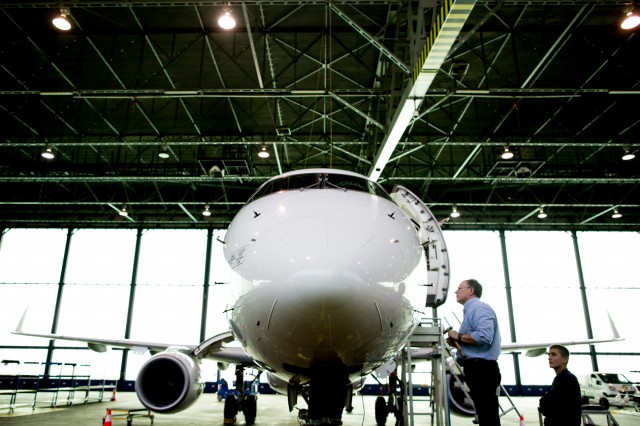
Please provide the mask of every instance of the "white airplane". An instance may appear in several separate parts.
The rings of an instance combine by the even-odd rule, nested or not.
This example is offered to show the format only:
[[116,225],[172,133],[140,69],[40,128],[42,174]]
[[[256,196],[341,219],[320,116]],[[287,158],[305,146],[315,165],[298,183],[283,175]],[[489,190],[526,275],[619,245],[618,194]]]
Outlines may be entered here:
[[[244,392],[243,368],[250,367],[266,372],[267,381],[275,391],[288,395],[289,411],[295,408],[299,394],[306,400],[308,409],[299,411],[299,419],[309,425],[340,425],[344,407],[350,408],[352,393],[363,386],[365,377],[394,358],[408,342],[426,307],[436,307],[445,302],[449,286],[449,258],[439,223],[423,202],[406,188],[397,185],[390,195],[380,185],[357,173],[332,169],[307,169],[276,176],[263,184],[231,222],[225,238],[224,255],[235,274],[232,284],[235,293],[227,308],[230,331],[210,338],[196,345],[92,338],[23,332],[24,314],[14,334],[87,342],[91,349],[104,352],[107,346],[126,348],[147,347],[153,355],[142,367],[136,379],[136,392],[144,407],[161,414],[184,410],[196,400],[203,390],[200,374],[200,359],[217,359],[219,368],[236,364],[237,398],[231,395],[226,398],[224,410],[225,424],[233,423],[238,412],[242,412],[248,425],[255,423],[257,409],[255,396]],[[383,425],[393,408],[392,398],[376,406],[376,422]],[[241,344],[242,348],[225,345],[234,340]]]

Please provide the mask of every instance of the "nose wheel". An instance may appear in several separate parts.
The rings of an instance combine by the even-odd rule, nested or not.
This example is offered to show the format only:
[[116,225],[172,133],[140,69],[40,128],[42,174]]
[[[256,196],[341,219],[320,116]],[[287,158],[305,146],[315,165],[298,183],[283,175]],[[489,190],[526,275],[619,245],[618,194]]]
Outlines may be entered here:
[[375,410],[376,426],[386,426],[387,419],[389,414],[393,414],[395,418],[395,426],[404,426],[404,414],[403,410],[404,404],[404,387],[402,382],[398,379],[396,371],[395,371],[389,375],[388,400],[387,400],[382,396],[377,397],[375,404]]
[[244,374],[244,366],[236,366],[236,394],[228,394],[225,400],[224,413],[224,420],[223,424],[228,425],[235,424],[239,412],[243,413],[246,425],[254,425],[257,414],[257,396],[254,392],[254,388],[257,390],[256,382],[258,381],[260,373],[253,379],[249,385],[249,389],[245,389]]

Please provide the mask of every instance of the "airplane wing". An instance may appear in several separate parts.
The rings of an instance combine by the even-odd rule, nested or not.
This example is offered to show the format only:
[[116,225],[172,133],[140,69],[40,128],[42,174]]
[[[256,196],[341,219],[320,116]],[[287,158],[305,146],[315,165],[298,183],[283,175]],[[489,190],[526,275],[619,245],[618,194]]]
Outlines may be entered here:
[[[612,333],[612,337],[607,339],[592,339],[556,341],[525,343],[503,343],[501,346],[501,352],[510,353],[520,351],[526,351],[524,355],[531,357],[539,356],[545,354],[548,348],[553,344],[566,346],[612,342],[625,340],[620,335],[609,313],[607,313]],[[415,360],[430,359],[434,356],[438,355],[431,346],[426,348],[411,348],[411,357]]]
[[189,344],[173,344],[158,342],[154,342],[125,339],[109,339],[90,337],[71,336],[59,334],[37,333],[27,332],[23,331],[23,326],[27,313],[26,309],[20,320],[16,329],[12,334],[45,338],[55,340],[62,340],[83,342],[87,344],[90,349],[99,352],[106,352],[108,347],[114,347],[132,349],[135,351],[143,351],[148,349],[151,354],[156,354],[164,351],[172,347],[178,347],[186,349],[196,357],[201,359],[205,358],[228,363],[232,363],[253,364],[253,361],[241,347],[229,347],[224,345],[231,342],[235,339],[230,332],[224,332],[216,335],[204,341],[197,345]]
[[624,338],[620,337],[619,333],[609,313],[607,313],[613,336],[607,339],[594,339],[574,340],[543,342],[523,344],[521,343],[508,343],[502,344],[501,349],[502,352],[514,352],[524,350],[526,350],[525,355],[531,357],[539,356],[545,353],[548,347],[555,344],[565,346],[611,342],[624,340]]

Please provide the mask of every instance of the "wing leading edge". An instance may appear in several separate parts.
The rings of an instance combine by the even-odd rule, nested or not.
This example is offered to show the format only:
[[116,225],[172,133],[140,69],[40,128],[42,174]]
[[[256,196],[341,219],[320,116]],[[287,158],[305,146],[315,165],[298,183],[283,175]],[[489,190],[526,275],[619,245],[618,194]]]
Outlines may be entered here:
[[188,351],[195,357],[201,359],[205,358],[223,362],[232,363],[253,364],[253,360],[239,347],[229,347],[225,344],[232,342],[234,339],[231,333],[227,331],[216,335],[204,341],[197,345],[189,344],[182,344],[142,341],[127,339],[109,339],[90,337],[73,336],[58,334],[23,332],[23,327],[27,313],[26,308],[15,330],[11,334],[58,340],[74,341],[86,343],[91,350],[98,352],[106,352],[108,347],[113,347],[138,350],[147,349],[153,354],[159,353],[165,351],[170,348],[182,348]]
[[524,350],[526,350],[525,355],[531,357],[535,357],[544,354],[549,346],[556,344],[566,346],[612,342],[626,340],[621,337],[609,313],[607,314],[612,332],[612,337],[607,339],[594,339],[574,340],[558,341],[521,344],[516,342],[503,344],[501,348],[502,352],[514,352]]

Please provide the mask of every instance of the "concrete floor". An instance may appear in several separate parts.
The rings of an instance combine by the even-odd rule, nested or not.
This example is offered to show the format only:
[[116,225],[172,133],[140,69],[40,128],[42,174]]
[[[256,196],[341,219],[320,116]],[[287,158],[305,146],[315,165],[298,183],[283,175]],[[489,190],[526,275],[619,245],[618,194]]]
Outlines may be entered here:
[[[8,409],[0,409],[0,425],[31,425],[48,426],[55,425],[74,426],[101,425],[107,408],[116,409],[142,408],[134,392],[119,392],[114,403],[108,397],[102,402],[51,408],[37,408],[33,412],[30,407],[17,408],[13,414],[8,414]],[[188,409],[180,413],[169,415],[155,415],[153,425],[209,426],[223,424],[223,402],[218,402],[215,394],[204,394]],[[297,419],[297,412],[288,412],[286,398],[280,395],[259,395],[256,426],[299,426]],[[343,415],[343,426],[375,426],[374,408],[375,396],[356,396],[353,401],[354,411]],[[514,397],[513,400],[519,412],[524,415],[526,426],[538,426],[537,406],[539,397]],[[611,410],[620,426],[640,426],[640,413],[629,411]],[[502,426],[519,426],[519,417],[513,410],[506,413],[502,418]],[[451,426],[473,426],[471,418],[450,414]],[[431,425],[431,418],[427,416],[415,416],[414,425]],[[152,424],[148,418],[134,418],[133,425],[147,425]],[[607,426],[604,416],[592,417],[597,425]],[[419,406],[420,402],[415,401],[413,409],[417,412],[427,410]],[[244,419],[240,413],[235,424],[241,426],[245,424]],[[510,406],[506,398],[501,398],[501,405],[505,409]],[[114,418],[113,425],[126,425],[125,421]],[[20,401],[31,403],[33,396],[23,396]],[[393,426],[394,422],[390,416],[387,425]],[[6,401],[4,397],[0,402],[3,407]],[[44,397],[41,402],[49,402]]]

